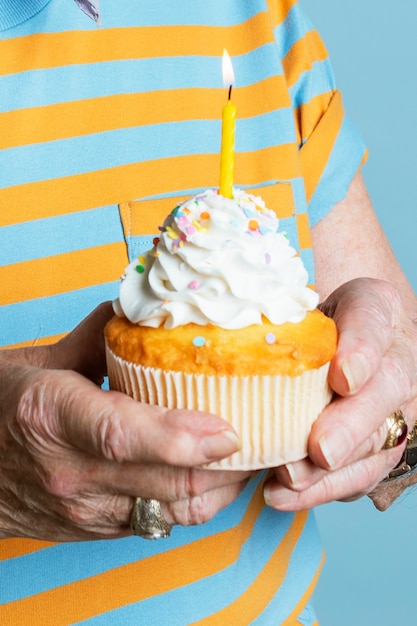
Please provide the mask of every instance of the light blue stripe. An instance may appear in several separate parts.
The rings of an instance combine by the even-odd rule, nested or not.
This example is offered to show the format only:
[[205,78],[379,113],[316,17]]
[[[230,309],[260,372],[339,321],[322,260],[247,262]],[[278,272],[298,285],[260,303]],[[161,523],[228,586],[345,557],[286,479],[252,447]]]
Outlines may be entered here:
[[114,205],[65,215],[30,221],[0,228],[0,266],[41,258],[123,241],[123,232],[118,207]]
[[[102,28],[163,25],[196,25],[200,24],[212,26],[234,25],[243,22],[259,12],[267,10],[265,0],[251,0],[251,2],[232,2],[225,0],[194,0],[187,2],[180,0],[155,0],[140,4],[140,11],[137,6],[138,0],[126,0],[117,3],[117,10],[113,11],[114,0],[101,0]],[[47,8],[29,22],[25,22],[12,32],[15,36],[22,36],[30,34],[34,31],[57,32],[73,29],[92,30],[97,29],[95,23],[80,11],[73,0],[54,0]],[[0,34],[0,38],[6,39],[11,36],[10,30]]]
[[21,303],[13,304],[0,307],[0,347],[21,342],[32,341],[45,337],[68,332],[72,329],[101,302],[114,299],[118,295],[119,281],[107,283],[53,296],[31,300]]
[[[82,622],[86,626],[111,626],[115,624],[144,623],[164,624],[168,614],[170,626],[185,626],[223,609],[239,598],[248,588],[262,571],[286,532],[293,518],[293,514],[282,514],[265,507],[255,526],[250,539],[242,547],[238,562],[215,575],[164,595],[164,601],[157,597],[110,612]],[[260,617],[250,623],[265,626],[277,626],[289,615],[299,601],[301,592],[306,591],[320,564],[322,552],[321,544],[313,517],[311,515],[296,546],[288,568],[288,572],[283,585],[279,587],[281,581],[277,579],[277,593]],[[216,594],[211,593],[212,588],[216,588]]]
[[302,73],[296,83],[289,90],[295,109],[303,104],[308,103],[315,97],[321,94],[330,92],[335,88],[335,84],[332,67],[329,60],[314,62],[312,69]]
[[[46,144],[37,144],[4,150],[0,157],[0,184],[3,188],[35,182],[40,179],[52,179],[91,171],[94,164],[94,170],[106,169],[125,164],[192,154],[216,154],[220,151],[221,128],[220,120],[194,120],[185,122],[158,124],[124,129],[95,135],[94,159],[91,153],[91,136],[83,136]],[[294,124],[290,108],[277,110],[267,114],[247,119],[238,119],[236,123],[236,151],[250,152],[294,141]],[[1,166],[2,158],[7,163],[14,163],[14,168]]]
[[[174,25],[188,25],[231,26],[245,21],[259,12],[267,10],[265,0],[253,0],[242,2],[236,2],[228,0],[190,0],[186,3],[182,0],[155,0],[151,2],[142,3],[141,9],[142,13],[140,23],[148,26],[169,24]],[[120,2],[120,9],[117,13],[117,24],[128,27],[138,22],[138,12],[135,6],[135,1]],[[106,6],[114,0],[101,0],[103,23],[104,27],[113,26],[113,22],[106,22]]]
[[[194,88],[223,88],[221,64],[222,50],[219,46],[219,57],[201,56],[131,59],[98,63],[69,65],[64,67],[34,70],[4,76],[0,78],[1,92],[1,111],[25,109],[30,101],[30,107],[45,106],[58,103],[97,98],[104,96],[127,93],[145,93],[157,90],[166,91]],[[250,52],[232,58],[236,81],[236,86],[245,87],[283,72],[277,59],[275,45],[271,43],[262,46]],[[29,98],[26,89],[31,93]]]
[[282,23],[275,28],[274,33],[280,58],[284,58],[291,48],[300,40],[305,37],[307,32],[312,29],[311,25],[298,5],[294,5],[290,10]]
[[293,217],[287,218],[281,218],[279,222],[279,228],[281,232],[285,233],[288,237],[291,246],[298,251],[299,249],[299,244],[298,231],[296,223]]
[[307,592],[310,585],[320,566],[323,552],[314,516],[310,514],[305,527],[296,545],[291,557],[288,574],[285,578],[279,590],[260,617],[253,621],[250,625],[257,626],[277,626],[287,619],[292,610],[298,603],[303,594]]
[[333,147],[332,152],[309,204],[310,225],[313,226],[330,211],[334,205],[345,197],[349,186],[362,161],[366,147],[362,137],[350,120],[345,116]]
[[[37,552],[0,562],[0,601],[10,602],[70,583],[77,580],[94,576],[115,568],[146,558],[172,550],[176,548],[229,529],[239,523],[247,508],[258,484],[264,477],[263,473],[249,484],[239,498],[228,507],[217,514],[215,518],[202,526],[186,527],[175,527],[168,541],[159,541],[147,542],[134,537],[118,540],[58,544]],[[27,571],[36,571],[37,575],[30,577],[26,575]]]
[[307,271],[309,284],[314,284],[315,280],[314,256],[313,251],[310,247],[306,249],[301,249],[299,250],[301,258]]
[[[243,544],[237,561],[214,575],[164,594],[164,600],[157,596],[79,623],[85,626],[111,626],[115,624],[141,623],[146,624],[166,624],[166,615],[169,615],[169,626],[186,626],[225,608],[243,595],[265,567],[294,519],[294,515],[276,512],[266,506],[257,520],[250,538]],[[285,615],[294,607],[293,598],[288,602],[287,595],[279,593],[279,613]],[[308,558],[302,560],[305,571],[303,578],[310,580],[315,570]],[[260,624],[275,626],[281,623],[276,617],[274,621],[259,621]],[[290,563],[288,577],[295,587],[293,575]],[[299,577],[299,569],[296,565],[294,575]],[[210,591],[216,589],[215,594]]]

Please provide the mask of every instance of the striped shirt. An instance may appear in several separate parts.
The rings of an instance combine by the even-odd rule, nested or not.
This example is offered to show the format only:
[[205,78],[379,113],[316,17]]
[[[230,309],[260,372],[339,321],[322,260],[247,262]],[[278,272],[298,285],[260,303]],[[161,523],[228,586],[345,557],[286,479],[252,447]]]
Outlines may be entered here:
[[[129,260],[150,247],[164,216],[179,200],[202,189],[218,186],[221,109],[227,97],[221,78],[221,54],[225,47],[232,58],[236,79],[232,100],[237,105],[235,185],[257,191],[281,218],[281,224],[300,253],[314,282],[310,230],[344,195],[364,156],[364,144],[344,114],[325,48],[294,0],[135,0],[120,2],[101,0],[102,28],[97,27],[71,0],[0,0],[0,345],[16,347],[51,342],[68,332],[100,302],[117,296],[120,275]],[[322,563],[322,550],[312,514],[282,514],[264,506],[261,476],[251,482],[239,498],[207,524],[188,528],[175,527],[169,541],[148,542],[137,539],[57,544],[26,539],[3,540],[0,545],[0,624],[37,623],[51,626],[74,624],[241,625],[314,624],[314,616],[307,605]]]

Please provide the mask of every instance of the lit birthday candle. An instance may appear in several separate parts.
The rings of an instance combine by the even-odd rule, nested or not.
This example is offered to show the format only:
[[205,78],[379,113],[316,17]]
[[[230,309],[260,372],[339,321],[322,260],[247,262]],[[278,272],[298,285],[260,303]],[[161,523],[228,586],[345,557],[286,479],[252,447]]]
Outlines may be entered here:
[[228,88],[228,102],[223,106],[222,113],[222,125],[221,146],[220,169],[220,194],[228,198],[233,198],[234,166],[235,123],[236,115],[236,106],[232,104],[231,99],[232,86],[234,85],[235,80],[233,68],[230,57],[225,49],[223,53],[222,66],[223,82],[224,86]]

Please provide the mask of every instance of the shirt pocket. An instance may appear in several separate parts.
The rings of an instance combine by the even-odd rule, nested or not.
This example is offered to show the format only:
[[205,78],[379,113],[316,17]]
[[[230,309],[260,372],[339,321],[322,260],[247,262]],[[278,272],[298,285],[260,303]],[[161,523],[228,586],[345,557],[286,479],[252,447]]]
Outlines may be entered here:
[[[159,228],[163,223],[166,217],[176,206],[194,195],[204,192],[204,189],[191,189],[153,197],[133,200],[119,204],[120,216],[130,261],[152,248],[154,238],[159,235]],[[310,247],[310,242],[307,213],[297,213],[294,193],[292,183],[287,181],[269,181],[250,188],[243,188],[249,193],[262,197],[267,207],[275,211],[280,220],[280,229],[288,234],[291,245],[297,249]]]

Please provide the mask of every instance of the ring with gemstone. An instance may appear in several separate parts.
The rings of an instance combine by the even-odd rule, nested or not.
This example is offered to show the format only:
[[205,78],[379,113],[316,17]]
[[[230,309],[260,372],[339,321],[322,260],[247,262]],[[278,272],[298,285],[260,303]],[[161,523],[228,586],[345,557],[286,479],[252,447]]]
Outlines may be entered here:
[[386,418],[386,421],[388,430],[385,442],[382,449],[387,450],[399,446],[406,440],[408,432],[408,427],[401,409],[397,409]]

